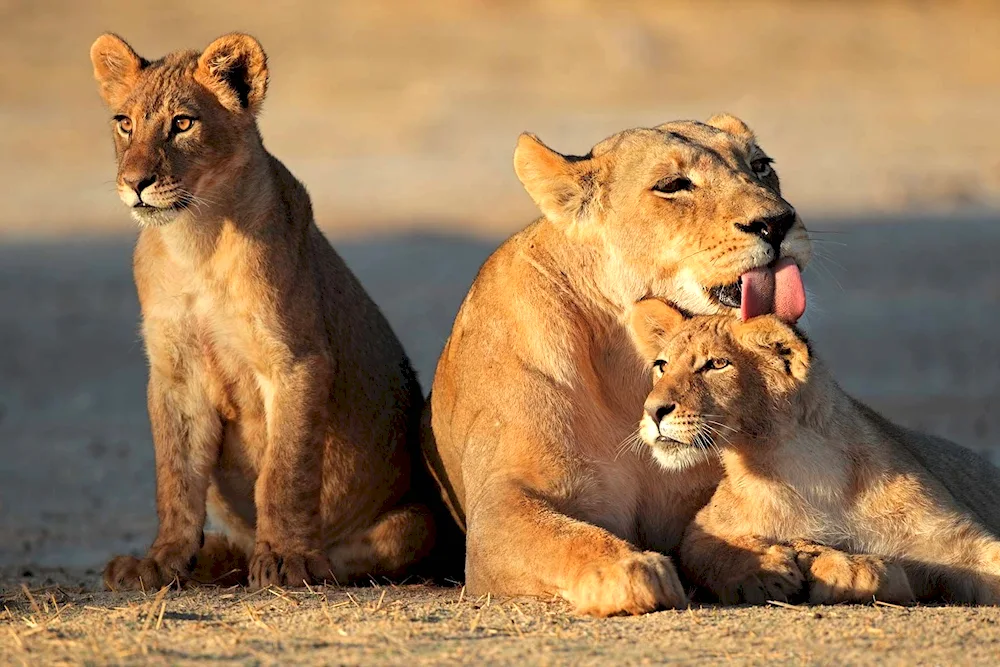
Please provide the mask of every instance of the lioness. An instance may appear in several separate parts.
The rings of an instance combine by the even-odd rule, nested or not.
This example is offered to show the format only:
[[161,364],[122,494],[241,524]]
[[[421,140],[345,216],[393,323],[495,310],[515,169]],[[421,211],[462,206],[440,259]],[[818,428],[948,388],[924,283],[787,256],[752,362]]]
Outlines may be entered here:
[[[460,310],[438,364],[425,421],[425,452],[467,533],[466,584],[472,593],[561,595],[583,612],[602,615],[686,606],[686,596],[667,553],[677,548],[685,526],[710,496],[721,474],[713,461],[667,476],[648,459],[624,446],[635,435],[634,420],[648,391],[643,365],[629,340],[628,309],[642,297],[661,294],[698,313],[762,312],[776,308],[785,319],[796,320],[805,306],[799,270],[810,257],[810,241],[794,209],[780,196],[778,178],[747,125],[732,116],[719,116],[707,122],[679,122],[622,132],[599,143],[586,156],[568,157],[551,150],[530,134],[521,135],[514,157],[515,173],[545,216],[504,243],[482,268]],[[778,278],[773,268],[782,257],[790,260]],[[741,275],[754,289],[741,290]]]
[[[114,115],[111,125],[118,159],[117,191],[141,229],[134,257],[134,274],[143,317],[142,332],[149,360],[148,406],[156,455],[158,533],[145,558],[117,557],[108,564],[103,577],[111,589],[151,588],[192,576],[192,567],[209,576],[232,565],[247,567],[250,586],[292,585],[328,578],[343,582],[368,574],[396,575],[429,553],[435,526],[425,506],[412,502],[411,464],[417,443],[422,396],[411,365],[384,317],[314,223],[309,196],[292,174],[264,148],[255,118],[264,100],[269,78],[265,54],[257,40],[242,34],[225,35],[202,52],[178,51],[154,62],[146,61],[119,37],[106,33],[92,45],[91,58],[101,94]],[[229,537],[204,536],[206,509]]]
[[645,404],[640,434],[658,458],[669,466],[683,456],[721,457],[725,475],[708,505],[696,514],[681,546],[681,567],[694,581],[728,602],[758,602],[796,596],[805,582],[812,603],[871,601],[873,597],[902,604],[917,599],[984,604],[1000,604],[1000,469],[953,443],[897,427],[844,393],[815,357],[801,333],[771,315],[743,321],[730,317],[686,317],[658,299],[640,301],[631,315],[636,341],[645,358],[653,362],[655,385]]

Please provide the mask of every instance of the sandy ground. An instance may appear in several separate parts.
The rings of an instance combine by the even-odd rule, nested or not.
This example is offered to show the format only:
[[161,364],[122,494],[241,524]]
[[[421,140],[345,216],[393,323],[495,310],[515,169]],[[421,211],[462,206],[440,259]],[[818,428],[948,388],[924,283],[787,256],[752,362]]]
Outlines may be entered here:
[[1000,213],[1000,8],[989,2],[600,1],[294,0],[278,3],[129,0],[0,0],[0,370],[0,663],[85,662],[397,663],[488,660],[501,663],[698,662],[889,664],[984,664],[1000,654],[1000,612],[955,608],[705,609],[599,621],[574,617],[558,602],[465,599],[460,590],[413,585],[310,593],[221,591],[120,595],[98,592],[97,571],[110,554],[144,549],[155,531],[152,452],[144,401],[145,368],[129,266],[134,229],[114,196],[112,149],[86,52],[99,32],[117,30],[147,57],[203,44],[234,28],[257,34],[270,55],[272,82],[261,123],[268,146],[309,186],[320,223],[388,315],[427,384],[458,306],[481,263],[503,237],[530,220],[535,211],[512,174],[510,158],[517,133],[532,129],[558,149],[579,153],[619,129],[729,110],[749,120],[777,162],[786,193],[815,233],[817,257],[806,276],[811,303],[806,325],[845,387],[902,423],[953,438],[1000,461]]

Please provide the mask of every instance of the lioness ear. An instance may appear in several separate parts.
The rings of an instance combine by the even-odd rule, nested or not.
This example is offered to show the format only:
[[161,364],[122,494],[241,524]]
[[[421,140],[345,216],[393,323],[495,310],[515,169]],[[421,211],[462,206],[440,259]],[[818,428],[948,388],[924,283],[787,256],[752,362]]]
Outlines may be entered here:
[[523,133],[519,138],[514,155],[514,167],[517,176],[542,213],[554,221],[571,222],[581,214],[591,195],[583,181],[588,168],[585,164],[587,160],[569,158],[549,148],[533,134]]
[[214,93],[223,106],[233,112],[249,111],[253,114],[257,113],[265,97],[268,83],[267,59],[264,50],[256,39],[246,34],[232,33],[217,39],[208,46],[199,58],[195,78]]
[[92,45],[90,52],[95,78],[98,82],[102,98],[109,107],[116,107],[128,94],[135,84],[139,74],[148,63],[142,58],[120,37],[110,32],[100,36]]
[[633,306],[630,315],[630,328],[633,340],[641,355],[646,359],[653,360],[663,349],[665,337],[684,322],[685,315],[664,301],[654,298],[649,298],[638,302]]
[[723,113],[711,117],[705,124],[716,128],[731,135],[745,140],[749,142],[755,141],[755,135],[748,125],[742,120],[732,115]]
[[745,322],[735,324],[738,340],[746,347],[755,352],[773,356],[781,362],[785,373],[799,382],[804,382],[808,375],[810,364],[810,351],[808,343],[802,334],[773,315],[765,315],[753,318]]

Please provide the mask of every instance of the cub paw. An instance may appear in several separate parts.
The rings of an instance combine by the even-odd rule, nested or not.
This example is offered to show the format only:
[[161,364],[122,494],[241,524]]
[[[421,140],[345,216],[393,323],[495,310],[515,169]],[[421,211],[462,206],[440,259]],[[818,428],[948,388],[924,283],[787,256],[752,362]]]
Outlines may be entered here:
[[763,604],[772,600],[786,602],[794,600],[804,588],[805,578],[797,562],[795,549],[780,545],[772,545],[762,554],[752,570],[720,591],[719,597],[722,602],[728,604],[746,603],[751,604]]
[[146,557],[140,559],[132,556],[118,556],[112,559],[105,568],[103,575],[104,584],[109,590],[120,591],[155,590],[172,583],[179,585],[187,579],[194,565],[198,545],[168,544],[151,548]]
[[659,609],[687,607],[687,597],[672,563],[666,556],[653,552],[644,552],[630,555],[616,562],[587,565],[571,589],[563,592],[563,597],[573,604],[578,612],[597,616],[607,616],[621,614],[641,614]]
[[864,603],[880,600],[897,604],[912,604],[915,598],[907,575],[899,564],[889,562],[877,556],[850,554],[822,546],[810,546],[799,551],[798,561],[807,578],[810,604]]
[[332,578],[330,562],[326,555],[319,552],[285,552],[275,549],[266,544],[258,544],[249,562],[249,587],[255,590],[274,585],[285,587],[300,587]]

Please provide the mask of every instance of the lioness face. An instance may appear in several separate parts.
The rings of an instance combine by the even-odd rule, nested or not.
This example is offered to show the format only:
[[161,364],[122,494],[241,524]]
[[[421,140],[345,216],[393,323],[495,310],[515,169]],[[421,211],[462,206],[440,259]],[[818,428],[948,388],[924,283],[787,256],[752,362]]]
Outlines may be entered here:
[[114,116],[111,123],[118,163],[117,192],[139,225],[164,225],[188,211],[207,212],[228,194],[216,190],[222,182],[229,181],[249,159],[248,147],[259,143],[254,116],[265,94],[267,79],[266,58],[258,42],[247,35],[229,35],[215,41],[201,54],[191,51],[173,53],[154,63],[144,59],[116,35],[105,34],[92,45],[91,57],[102,96]]
[[747,447],[753,439],[767,435],[782,419],[790,397],[806,380],[809,364],[809,347],[796,331],[773,316],[763,316],[744,322],[726,316],[702,316],[689,319],[664,302],[648,298],[635,306],[631,318],[633,336],[640,353],[651,362],[654,386],[645,403],[639,433],[659,462],[667,469],[680,469],[702,461],[714,449]]
[[[578,158],[559,156],[530,135],[522,135],[515,158],[515,169],[529,193],[548,218],[602,235],[611,250],[632,275],[645,276],[651,294],[663,297],[695,314],[726,314],[741,308],[748,314],[741,278],[758,269],[771,274],[782,257],[796,275],[810,259],[811,246],[805,229],[794,208],[781,197],[779,181],[770,160],[742,120],[722,115],[707,122],[679,122],[622,132],[596,145],[588,155]],[[805,307],[800,280],[791,291],[792,304],[778,291],[772,291],[769,304],[759,307],[751,303],[750,316],[771,311],[793,322]]]

